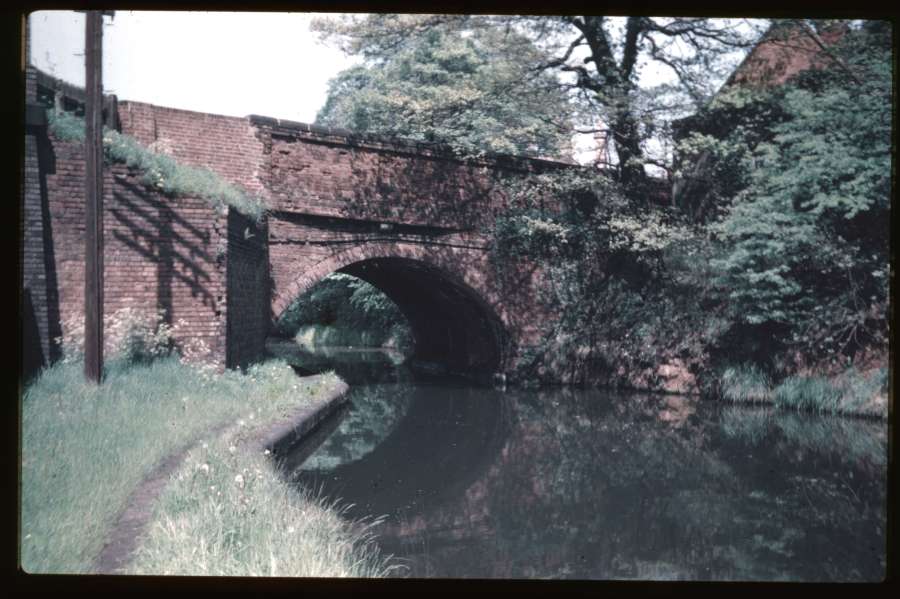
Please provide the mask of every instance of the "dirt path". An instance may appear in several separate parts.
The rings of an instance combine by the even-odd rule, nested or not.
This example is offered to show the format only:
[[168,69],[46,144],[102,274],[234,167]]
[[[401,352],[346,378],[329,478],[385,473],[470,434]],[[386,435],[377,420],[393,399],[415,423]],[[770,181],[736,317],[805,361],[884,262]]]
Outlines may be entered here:
[[[188,453],[204,439],[216,436],[233,426],[234,422],[226,422],[206,430],[193,441],[182,446],[157,464],[128,497],[125,510],[120,514],[102,550],[94,561],[93,572],[101,574],[115,574],[130,561],[139,541],[140,536],[152,517],[154,505],[172,476],[184,461]],[[316,405],[303,407],[288,418],[280,419],[263,426],[253,433],[254,441],[251,445],[262,448],[271,448],[274,459],[284,450],[300,441],[313,431],[318,424],[342,404],[346,398],[347,385],[342,381]]]
[[154,505],[171,476],[183,462],[189,451],[198,444],[200,439],[210,437],[220,433],[233,423],[227,422],[207,430],[194,441],[184,445],[161,461],[143,480],[127,499],[125,508],[114,525],[106,543],[94,562],[93,571],[100,574],[113,574],[129,562],[138,543],[139,535],[147,525],[152,515]]

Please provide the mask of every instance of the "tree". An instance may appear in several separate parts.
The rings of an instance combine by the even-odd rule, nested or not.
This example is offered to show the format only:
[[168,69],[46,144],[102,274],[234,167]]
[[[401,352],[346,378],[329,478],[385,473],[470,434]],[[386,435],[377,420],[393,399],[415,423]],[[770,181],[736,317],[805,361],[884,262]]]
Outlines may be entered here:
[[565,154],[569,145],[569,128],[557,126],[556,120],[565,120],[571,109],[565,97],[549,76],[527,77],[529,62],[536,60],[537,49],[524,38],[503,41],[506,47],[514,43],[520,48],[515,54],[498,53],[498,31],[483,30],[466,37],[445,28],[432,28],[380,60],[345,70],[331,81],[327,101],[317,116],[317,123],[348,128],[357,132],[382,133],[413,139],[448,144],[461,154],[476,155],[487,152],[532,155],[559,158]]
[[[621,182],[631,189],[643,182],[648,159],[647,142],[656,132],[662,115],[689,105],[699,106],[709,96],[731,50],[750,47],[760,34],[758,27],[739,27],[736,21],[696,18],[674,18],[579,16],[539,17],[464,15],[368,15],[318,20],[315,26],[328,38],[336,39],[347,52],[360,55],[372,64],[387,64],[397,52],[404,52],[426,33],[438,29],[476,37],[490,31],[493,56],[530,63],[519,85],[527,86],[536,80],[546,81],[551,74],[555,86],[569,95],[580,107],[581,131],[602,134],[614,147],[617,157],[616,172]],[[649,90],[638,88],[639,71],[651,62],[663,64],[675,74],[679,84],[658,86]],[[501,96],[522,91],[516,87],[500,86],[489,91]],[[521,54],[525,40],[539,50]]]
[[801,344],[826,340],[830,350],[848,351],[884,336],[887,297],[891,169],[891,98],[892,90],[890,33],[873,22],[851,32],[834,51],[841,68],[813,69],[797,76],[790,84],[772,93],[785,118],[771,126],[771,138],[758,144],[745,162],[747,185],[736,197],[724,220],[715,228],[725,246],[724,256],[714,264],[721,272],[719,284],[729,295],[735,314],[745,323],[777,329]]

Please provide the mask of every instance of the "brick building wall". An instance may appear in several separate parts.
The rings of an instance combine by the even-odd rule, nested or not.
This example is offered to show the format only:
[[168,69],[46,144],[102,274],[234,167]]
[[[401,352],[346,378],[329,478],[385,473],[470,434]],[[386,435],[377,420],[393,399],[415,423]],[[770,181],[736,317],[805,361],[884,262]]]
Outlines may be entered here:
[[[832,60],[802,28],[795,26],[776,25],[771,28],[764,37],[749,53],[724,84],[723,89],[733,86],[766,87],[776,87],[784,84],[792,77],[805,70],[827,68],[833,65]],[[820,32],[820,39],[826,47],[834,46],[842,40],[847,33],[846,25],[836,25]]]

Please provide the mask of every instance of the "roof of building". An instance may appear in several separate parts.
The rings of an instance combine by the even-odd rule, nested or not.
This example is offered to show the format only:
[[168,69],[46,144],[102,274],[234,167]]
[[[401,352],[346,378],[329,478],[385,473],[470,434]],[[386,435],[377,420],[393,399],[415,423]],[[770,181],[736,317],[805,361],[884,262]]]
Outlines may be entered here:
[[[781,85],[800,72],[813,68],[822,68],[830,63],[831,59],[812,36],[801,26],[791,21],[778,21],[771,26],[726,81],[720,91],[735,85],[744,86],[770,87]],[[833,46],[846,35],[848,28],[846,24],[841,23],[825,28],[817,34],[825,46]]]

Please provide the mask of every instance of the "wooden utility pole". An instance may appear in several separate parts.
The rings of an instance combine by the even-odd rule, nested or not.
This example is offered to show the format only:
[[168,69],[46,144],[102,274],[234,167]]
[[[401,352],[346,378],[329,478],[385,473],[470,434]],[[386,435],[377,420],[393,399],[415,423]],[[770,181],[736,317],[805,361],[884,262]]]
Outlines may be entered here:
[[85,345],[84,350],[85,378],[96,383],[100,383],[103,369],[103,195],[102,116],[102,40],[103,16],[100,11],[86,11],[85,60],[86,70],[85,133],[85,180],[86,216],[85,239],[86,243],[85,264]]

